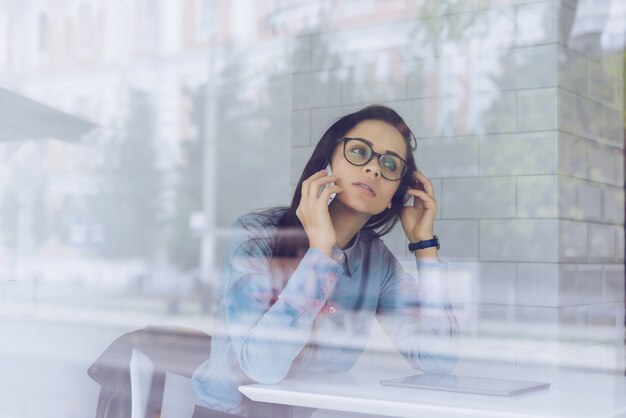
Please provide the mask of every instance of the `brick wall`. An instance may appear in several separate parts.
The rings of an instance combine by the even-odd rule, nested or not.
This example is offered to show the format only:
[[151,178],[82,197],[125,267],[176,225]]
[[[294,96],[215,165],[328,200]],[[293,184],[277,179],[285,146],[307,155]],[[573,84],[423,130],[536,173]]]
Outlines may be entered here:
[[[442,240],[440,256],[450,262],[450,285],[469,349],[476,346],[483,355],[491,349],[505,357],[530,358],[528,352],[488,338],[496,334],[540,338],[544,359],[552,360],[571,348],[560,343],[566,338],[586,344],[623,340],[624,279],[623,100],[623,64],[596,43],[581,43],[570,35],[577,25],[575,3],[552,0],[540,2],[508,1],[443,2],[435,9],[428,9],[425,2],[407,2],[407,14],[396,21],[342,30],[340,25],[327,24],[332,30],[309,31],[294,38],[292,89],[292,128],[291,191],[321,134],[335,118],[374,102],[390,105],[403,115],[419,139],[415,156],[419,166],[434,183],[439,204],[436,232]],[[400,225],[384,240],[398,258],[411,262]]]

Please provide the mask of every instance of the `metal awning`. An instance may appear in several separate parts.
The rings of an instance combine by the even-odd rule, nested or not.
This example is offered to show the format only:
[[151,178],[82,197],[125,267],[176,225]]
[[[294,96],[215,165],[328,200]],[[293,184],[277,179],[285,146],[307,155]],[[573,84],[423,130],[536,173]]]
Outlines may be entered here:
[[82,136],[99,126],[95,124],[14,92],[0,87],[0,142],[52,138],[69,142],[79,142]]

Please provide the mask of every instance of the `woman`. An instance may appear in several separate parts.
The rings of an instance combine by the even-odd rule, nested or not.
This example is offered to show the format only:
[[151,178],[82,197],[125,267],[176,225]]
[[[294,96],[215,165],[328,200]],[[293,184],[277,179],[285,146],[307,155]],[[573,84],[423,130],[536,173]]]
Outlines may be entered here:
[[[252,382],[275,383],[300,370],[338,371],[349,370],[366,345],[373,320],[377,318],[398,350],[412,366],[425,372],[449,373],[457,362],[455,352],[458,329],[447,294],[445,263],[438,259],[438,240],[433,234],[437,206],[432,184],[416,167],[413,155],[415,139],[410,129],[396,111],[384,106],[372,105],[337,120],[322,136],[304,170],[288,208],[275,208],[242,216],[233,225],[242,232],[230,240],[222,281],[221,302],[216,315],[211,357],[194,372],[193,387],[203,408],[197,407],[195,416],[246,416],[277,415],[277,411],[261,412],[262,406],[249,401],[238,392],[238,385]],[[399,218],[417,262],[419,281],[405,272],[380,238],[391,230]],[[409,196],[415,197],[413,205],[403,206]],[[330,164],[334,176],[322,169]],[[332,193],[337,196],[328,204]]]

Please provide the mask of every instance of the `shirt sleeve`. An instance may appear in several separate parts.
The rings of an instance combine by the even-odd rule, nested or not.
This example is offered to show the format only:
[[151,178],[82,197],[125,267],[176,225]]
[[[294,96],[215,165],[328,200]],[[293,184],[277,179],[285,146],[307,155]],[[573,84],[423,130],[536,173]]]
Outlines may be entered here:
[[230,243],[226,259],[223,298],[228,333],[241,368],[246,375],[254,381],[271,384],[279,382],[287,375],[294,360],[309,340],[314,319],[334,290],[339,264],[318,249],[309,249],[283,287],[280,277],[272,277],[268,252],[258,241],[252,240],[249,234],[238,234]]
[[390,251],[384,247],[383,256],[383,265],[388,267],[383,278],[377,311],[377,318],[397,349],[413,367],[428,373],[446,374],[451,372],[457,363],[459,329],[448,294],[447,275],[447,263],[441,260],[427,262],[417,261],[418,278],[406,272]]

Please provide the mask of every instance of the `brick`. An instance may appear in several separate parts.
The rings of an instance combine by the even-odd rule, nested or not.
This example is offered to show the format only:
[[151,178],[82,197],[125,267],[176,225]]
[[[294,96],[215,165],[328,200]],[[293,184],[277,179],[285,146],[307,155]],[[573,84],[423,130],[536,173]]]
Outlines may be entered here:
[[407,38],[408,45],[407,50],[410,58],[423,58],[431,56],[436,53],[437,54],[442,51],[443,37],[435,36],[434,38],[431,34],[438,34],[443,32],[443,21],[441,17],[436,16],[412,21],[413,25],[410,35]]
[[581,135],[582,129],[580,122],[577,115],[576,100],[575,94],[567,90],[559,88],[557,92],[558,110],[558,127],[560,131],[564,131],[576,135]]
[[[447,1],[449,2],[441,2],[446,14],[442,18],[442,24],[446,35],[445,40],[446,44],[452,44],[460,46],[459,51],[460,52],[466,49],[462,47],[468,45],[474,37],[478,35],[478,31],[476,22],[479,22],[486,18],[484,12],[472,13],[458,13],[463,10],[459,10],[459,3],[471,4],[471,1],[463,2]],[[454,12],[453,8],[455,8],[459,11]]]
[[557,24],[555,3],[552,1],[547,2],[536,3],[517,6],[515,14],[516,39],[515,43],[517,46],[555,43],[557,38]]
[[315,107],[326,107],[340,104],[341,100],[341,84],[340,73],[336,70],[323,71],[306,73],[298,73],[293,75],[293,86],[292,99],[294,109],[299,109]]
[[405,63],[401,61],[396,61],[382,60],[372,64],[360,65],[349,68],[347,78],[342,84],[342,104],[367,103],[403,99],[406,97],[406,72]]
[[306,110],[293,111],[292,114],[291,130],[292,134],[292,138],[291,142],[293,146],[305,146],[310,144],[310,130],[311,121],[310,112],[307,108]]
[[[394,227],[388,234],[383,237],[383,241],[395,257],[399,259],[407,259],[409,254],[408,249],[408,241],[404,232],[402,226],[399,221]],[[413,257],[413,261],[415,260],[414,256],[410,255]]]
[[441,219],[436,222],[436,233],[439,237],[442,243],[440,251],[440,256],[447,259],[462,260],[478,260],[478,221],[474,220],[451,220]]
[[602,220],[602,189],[590,182],[581,182],[577,188],[577,195],[576,206],[581,210],[583,218],[591,220]]
[[602,130],[600,136],[610,144],[622,149],[624,146],[624,124],[622,112],[611,107],[607,106],[602,106],[602,117],[601,128]]
[[510,49],[510,53],[506,54],[502,57],[504,67],[498,83],[502,89],[532,89],[557,86],[557,52],[556,45],[540,45]]
[[312,58],[312,40],[311,36],[300,36],[293,38],[292,51],[292,60],[293,72],[302,72],[309,71],[313,68],[311,64]]
[[516,128],[516,97],[515,92],[501,92],[495,102],[490,95],[475,95],[475,101],[472,105],[476,108],[484,108],[483,104],[486,103],[490,104],[488,112],[480,119],[476,121],[477,125],[476,132],[483,133],[504,133],[515,132]]
[[577,269],[575,264],[558,264],[559,280],[559,306],[568,306],[575,305],[577,300],[576,287],[576,271]]
[[515,305],[516,300],[516,267],[514,263],[480,263],[479,303],[490,304]]
[[362,108],[362,105],[349,105],[351,106],[332,107],[313,109],[311,111],[311,119],[310,144],[315,146],[329,127],[339,118]]
[[[515,307],[515,323],[514,327],[528,330],[530,337],[539,337],[546,341],[557,339],[559,322],[558,317],[558,309],[550,307],[522,307]],[[546,349],[544,341],[542,343],[544,351]]]
[[517,91],[517,129],[519,132],[530,131],[538,131],[553,130],[557,128],[557,90],[554,88],[545,88],[541,89],[536,89]]
[[464,306],[469,303],[473,304],[478,301],[477,293],[479,273],[479,263],[475,262],[469,262],[455,261],[448,263],[448,285],[451,302],[454,306]]
[[614,305],[605,306],[607,305],[596,305],[594,306],[589,306],[589,323],[591,327],[602,327],[606,329],[606,327],[612,328],[620,331],[612,333],[612,336],[608,336],[604,331],[602,334],[603,339],[609,338],[613,341],[623,343],[623,332],[621,332],[623,325],[623,315],[618,316]]
[[345,30],[313,35],[311,43],[312,69],[330,69],[344,66],[373,63],[380,59],[380,52],[385,50],[385,53],[399,57],[409,48],[427,47],[426,38],[421,43],[411,35],[420,23],[427,24],[431,19],[421,19],[374,26]]
[[616,236],[616,262],[624,263],[624,229],[622,225],[612,226]]
[[[618,53],[613,54],[604,54],[601,58],[600,63],[606,72],[608,74],[619,82],[621,80],[623,80],[624,73],[624,69],[623,56]],[[618,90],[617,93],[621,95],[622,90]]]
[[445,209],[442,213],[442,218],[469,218],[474,219],[515,217],[515,179],[511,177],[484,177],[480,178],[444,179],[444,189],[443,200]]
[[596,102],[580,96],[575,96],[575,114],[578,121],[579,134],[584,137],[592,139],[597,139],[601,138],[603,130],[602,127],[602,105]]
[[604,265],[604,273],[603,302],[610,302],[623,303],[624,301],[625,283],[624,266],[620,264],[621,265]]
[[432,183],[435,195],[435,199],[437,200],[438,204],[438,210],[436,216],[436,220],[441,219],[441,213],[443,209],[443,203],[441,197],[443,193],[443,180],[439,178],[432,178],[428,172],[422,171],[429,179]]
[[514,306],[482,304],[477,307],[477,314],[478,336],[493,336],[495,330],[494,326],[499,330],[504,327],[513,325],[514,317]]
[[425,172],[434,177],[443,177],[447,178],[451,177],[474,176],[478,175],[478,141],[477,137],[472,136],[468,137],[438,138],[418,140],[416,156],[418,166]]
[[579,222],[562,220],[559,221],[560,253],[562,261],[582,261],[587,259],[587,241],[588,237],[587,224],[584,222]]
[[612,184],[620,186],[624,185],[624,164],[625,158],[623,149],[615,149],[614,147],[613,152],[614,165],[615,175],[615,180]]
[[575,179],[567,177],[559,177],[558,192],[559,218],[566,219],[582,220],[583,218],[582,214],[576,203],[577,199],[576,193],[579,182]]
[[589,226],[589,259],[596,262],[603,261],[612,261],[615,256],[615,237],[613,228],[611,225],[590,223]]
[[299,147],[297,148],[292,148],[291,154],[290,169],[290,183],[297,184],[298,181],[306,164],[308,161],[315,147]]
[[504,135],[492,135],[479,137],[479,175],[525,175],[555,174],[557,170],[557,138],[555,132],[545,132],[541,133],[531,133]]
[[516,304],[526,306],[536,306],[555,307],[559,306],[559,294],[560,290],[559,283],[559,267],[557,263],[552,264],[540,263],[542,264],[526,263],[519,263],[517,266],[517,297]]
[[559,45],[558,48],[558,86],[584,96],[588,96],[588,78],[587,59],[566,47]]
[[587,177],[588,170],[587,159],[587,141],[581,138],[568,133],[558,131],[558,168],[559,174],[584,178]]
[[516,215],[519,218],[554,218],[558,217],[558,179],[556,175],[551,175],[547,176],[523,176],[517,177],[517,199],[516,204],[517,208]]
[[623,224],[624,222],[624,188],[605,186],[603,193],[603,206],[604,210],[603,219],[608,222]]
[[569,40],[569,36],[575,20],[576,12],[576,4],[577,0],[566,0],[557,7],[558,13],[558,27],[557,40],[559,44],[563,45],[567,45]]
[[[528,3],[528,0],[477,0],[479,8],[483,9],[496,8],[502,8],[505,6],[512,6],[520,4]],[[507,8],[504,10],[509,10],[513,13],[513,8]]]
[[613,153],[614,149],[604,145],[593,142],[588,142],[588,149],[589,179],[600,182],[614,184],[615,182],[615,173]]
[[558,253],[557,240],[558,222],[554,220],[481,220],[479,226],[480,241],[479,246],[479,255],[481,260],[489,261],[516,261],[539,262],[556,262]]
[[481,96],[475,95],[457,95],[453,96],[443,96],[439,98],[439,118],[441,122],[441,135],[445,136],[470,135],[476,133],[476,125],[472,123],[468,116],[468,109],[476,105],[475,100],[480,100]]
[[585,305],[602,302],[603,294],[603,288],[602,265],[579,264],[575,273],[576,281],[576,303],[579,305]]
[[570,306],[566,307],[558,308],[559,314],[559,335],[561,339],[581,341],[588,342],[590,330],[589,325],[589,310],[587,306],[577,307],[579,306]]
[[439,86],[439,60],[434,57],[425,57],[425,58],[410,60],[406,62],[407,84],[407,98],[417,98],[434,97],[440,95]]
[[617,93],[615,87],[616,82],[606,71],[604,67],[592,61],[588,61],[588,68],[589,98],[609,106],[614,105]]
[[442,123],[440,113],[440,98],[427,98],[425,99],[409,100],[406,105],[407,113],[406,121],[412,129],[417,138],[437,137],[441,135],[442,129]]
[[559,203],[561,216],[578,220],[602,220],[602,190],[597,184],[565,177],[560,180],[559,195],[561,199]]
[[[500,90],[510,90],[515,88],[515,74],[509,73],[509,67],[513,61],[508,50],[486,48],[479,51],[469,50],[466,52],[467,58],[467,64],[463,70],[468,81],[469,82],[461,84],[467,87],[470,91],[480,93],[492,93],[495,85]],[[498,41],[491,38],[488,42],[494,43]]]

